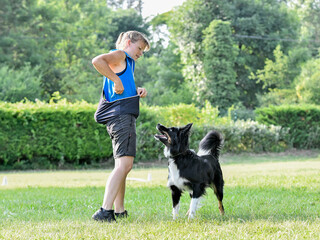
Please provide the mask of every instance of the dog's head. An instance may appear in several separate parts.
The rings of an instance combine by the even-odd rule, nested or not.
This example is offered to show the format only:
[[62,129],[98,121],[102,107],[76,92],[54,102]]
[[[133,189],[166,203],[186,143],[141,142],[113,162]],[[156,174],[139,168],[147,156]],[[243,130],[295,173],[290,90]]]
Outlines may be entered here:
[[166,151],[167,151],[169,156],[173,157],[183,153],[189,148],[189,136],[190,130],[192,126],[192,122],[183,127],[172,127],[168,128],[160,124],[157,124],[157,130],[162,134],[158,134],[154,136],[156,140],[158,140],[162,142],[166,147]]

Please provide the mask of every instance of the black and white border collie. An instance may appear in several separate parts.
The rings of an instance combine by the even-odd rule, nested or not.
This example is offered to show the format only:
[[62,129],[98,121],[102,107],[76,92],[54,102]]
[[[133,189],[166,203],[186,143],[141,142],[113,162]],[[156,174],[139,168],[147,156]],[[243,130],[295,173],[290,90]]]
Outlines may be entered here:
[[217,197],[220,214],[224,215],[223,198],[223,190],[224,182],[221,168],[219,162],[219,154],[223,141],[222,137],[217,131],[210,131],[201,141],[199,145],[199,150],[198,154],[189,149],[189,135],[192,123],[182,127],[172,127],[168,128],[160,124],[157,124],[157,129],[161,134],[155,136],[156,139],[160,141],[165,145],[164,154],[168,159],[168,167],[169,173],[167,186],[171,189],[173,208],[173,219],[176,219],[179,209],[179,203],[182,192],[187,191],[190,193],[191,201],[189,210],[187,213],[189,219],[194,218],[197,209],[201,198],[205,193],[205,190],[208,186],[212,188]]

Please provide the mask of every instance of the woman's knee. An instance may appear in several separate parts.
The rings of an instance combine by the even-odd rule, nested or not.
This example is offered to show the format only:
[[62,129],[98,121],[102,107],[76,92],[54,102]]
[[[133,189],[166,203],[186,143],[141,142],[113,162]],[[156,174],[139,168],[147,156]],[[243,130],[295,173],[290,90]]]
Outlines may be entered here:
[[129,172],[130,172],[133,166],[133,163],[127,163],[123,165],[124,169],[127,175]]
[[121,170],[125,172],[124,173],[128,174],[131,170],[133,166],[133,162],[134,158],[133,157],[125,156],[123,157],[119,157],[121,158],[116,159],[116,166],[121,169]]

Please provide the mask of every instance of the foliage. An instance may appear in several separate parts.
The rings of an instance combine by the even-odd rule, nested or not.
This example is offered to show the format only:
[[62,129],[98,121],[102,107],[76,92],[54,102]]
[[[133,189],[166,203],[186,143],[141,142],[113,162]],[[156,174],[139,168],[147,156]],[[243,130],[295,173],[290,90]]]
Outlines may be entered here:
[[273,125],[267,126],[251,120],[239,120],[229,125],[222,125],[217,128],[224,134],[225,142],[225,147],[223,151],[228,152],[233,152],[237,153],[244,152],[253,152],[257,153],[262,152],[281,152],[288,148],[288,128],[283,128],[279,126],[275,126]]
[[162,106],[183,103],[190,104],[192,101],[193,90],[188,88],[188,85],[184,81],[182,73],[182,65],[180,62],[180,54],[176,50],[176,46],[170,41],[167,48],[161,51],[161,53],[139,59],[139,62],[136,67],[135,76],[136,85],[145,87],[148,92],[148,97],[144,101],[150,105],[155,105]]
[[117,38],[120,32],[130,30],[137,30],[148,34],[148,26],[137,12],[131,9],[114,11],[108,8],[105,1],[51,0],[46,1],[34,0],[29,1],[17,0],[10,1],[2,0],[1,5],[5,7],[0,17],[0,34],[0,63],[7,65],[11,69],[19,70],[28,62],[33,67],[38,66],[42,71],[41,79],[42,97],[47,97],[57,90],[70,101],[85,100],[93,103],[98,101],[100,90],[102,86],[102,78],[93,68],[91,62],[92,58],[113,49]]
[[[307,61],[311,59],[311,50],[308,48],[299,46],[289,50],[288,57],[288,74],[290,79],[294,82],[296,77],[300,74],[302,67]],[[289,87],[293,85],[292,83]],[[284,87],[287,88],[288,88],[288,86]]]
[[[280,45],[278,45],[274,52],[274,56],[275,60],[273,61],[269,59],[266,60],[264,69],[257,71],[256,75],[252,74],[252,79],[257,79],[257,81],[263,83],[263,87],[268,89],[267,93],[258,95],[259,106],[263,107],[266,106],[271,105],[292,104],[303,103],[301,100],[301,95],[299,98],[299,91],[295,90],[300,88],[295,86],[298,81],[304,78],[308,78],[313,74],[309,71],[302,77],[301,69],[303,69],[306,67],[303,67],[310,57],[310,51],[305,48],[295,48],[292,50],[290,50],[288,55],[284,55],[280,48]],[[317,103],[315,102],[309,101],[304,103]],[[310,63],[314,60],[309,60]],[[315,67],[314,72],[317,71]]]
[[[6,168],[19,168],[23,166],[38,166],[42,164],[42,168],[50,168],[63,167],[67,165],[74,165],[95,164],[104,162],[112,157],[112,148],[111,141],[104,127],[96,123],[93,117],[96,106],[85,102],[67,103],[66,99],[62,99],[56,92],[49,103],[38,101],[34,103],[26,101],[14,104],[4,102],[0,103],[0,165]],[[220,118],[218,109],[212,107],[208,101],[203,109],[197,109],[194,104],[189,105],[183,104],[162,107],[156,106],[150,107],[142,105],[140,116],[137,122],[137,154],[136,161],[150,161],[164,157],[157,150],[162,147],[160,143],[155,141],[153,136],[156,132],[156,124],[161,123],[168,126],[181,126],[191,122],[194,123],[191,145],[196,149],[199,142],[209,130],[216,129],[225,136],[224,152],[243,152],[284,151],[287,147],[287,132],[283,129],[272,126],[268,127],[252,121],[232,121],[231,116]]]
[[259,123],[263,124],[281,126],[285,128],[289,128],[290,141],[292,142],[293,147],[298,148],[319,148],[320,144],[320,107],[313,105],[284,105],[282,106],[271,106],[267,108],[260,108],[256,110],[256,119]]
[[301,20],[301,39],[303,40],[304,44],[311,52],[314,57],[318,55],[318,51],[320,46],[320,30],[319,32],[320,26],[320,5],[319,1],[311,0],[289,0],[291,6],[295,9]]
[[97,126],[93,117],[94,110],[93,106],[83,102],[78,102],[74,104],[69,104],[64,99],[56,103],[46,104],[38,100],[35,104],[30,102],[13,104],[7,103],[1,103],[0,126],[0,149],[1,155],[0,159],[1,165],[8,166],[24,161],[31,163],[40,159],[46,158],[52,164],[56,166],[62,166],[66,163],[77,164],[91,163],[98,162],[112,154],[112,149],[104,146],[110,145],[110,140],[107,136],[105,129],[101,126]]
[[279,44],[274,51],[275,62],[269,59],[266,59],[264,69],[262,70],[257,70],[256,77],[254,78],[258,79],[257,83],[262,82],[263,84],[263,88],[276,88],[281,89],[286,88],[291,85],[292,81],[292,78],[289,78],[288,71],[288,56],[284,55],[282,51],[281,52],[281,47]]
[[136,10],[141,14],[143,6],[141,5],[143,5],[141,0],[110,0],[106,0],[108,6],[114,7],[118,9],[123,9],[127,8],[128,9],[132,8]]
[[275,106],[279,105],[298,104],[299,100],[295,89],[272,89],[274,90],[270,90],[267,94],[261,95],[258,96],[259,106],[262,107]]
[[[276,0],[260,1],[252,0],[230,1],[225,1],[189,0],[184,3],[172,16],[170,27],[172,38],[177,44],[181,52],[182,60],[185,65],[184,74],[186,79],[198,82],[203,81],[203,70],[205,51],[202,47],[204,37],[203,32],[210,24],[214,20],[230,21],[235,43],[239,51],[236,60],[235,70],[237,74],[237,78],[238,88],[241,92],[240,99],[244,106],[252,108],[257,105],[256,98],[256,94],[261,92],[261,85],[249,78],[251,72],[255,73],[257,69],[263,68],[265,59],[272,57],[274,48],[280,43],[286,53],[291,44],[289,41],[282,42],[276,39],[287,38],[291,38],[295,39],[298,33],[299,23],[294,11],[290,11],[285,5]],[[255,36],[262,36],[261,39],[255,39]]]
[[[216,52],[212,44],[207,44],[209,52],[205,46],[205,41],[209,41],[204,30],[208,28],[212,21],[217,20],[230,23],[232,42],[217,47],[228,48],[236,47],[238,53],[233,61],[235,62],[234,68],[226,71],[229,80],[233,70],[236,74],[236,89],[223,89],[223,94],[237,107],[255,109],[267,93],[266,100],[275,95],[262,88],[263,82],[256,83],[256,79],[250,78],[251,74],[257,75],[257,70],[262,71],[271,84],[267,87],[293,90],[296,86],[295,78],[300,75],[301,65],[311,59],[316,59],[319,46],[319,2],[311,0],[289,0],[285,1],[269,0],[241,0],[237,1],[207,0],[186,0],[184,4],[154,18],[142,19],[141,12],[145,4],[140,0],[97,0],[93,1],[75,0],[11,0],[0,0],[1,9],[0,13],[0,66],[12,71],[23,72],[28,63],[32,72],[34,68],[39,70],[40,90],[37,84],[27,91],[35,93],[30,95],[25,90],[28,99],[32,100],[36,98],[48,101],[51,95],[57,91],[65,98],[73,102],[84,100],[91,103],[98,103],[103,78],[92,66],[91,59],[97,55],[109,52],[114,46],[119,33],[128,30],[138,30],[150,37],[152,49],[137,63],[135,75],[138,85],[147,88],[149,96],[145,101],[150,105],[167,105],[183,103],[188,104],[194,103],[201,107],[207,99],[215,106],[219,106],[221,111],[230,107],[229,103],[215,103],[211,94],[214,89],[203,87],[208,79],[208,68],[213,64],[222,71],[223,58],[217,55],[214,62],[209,56],[210,51]],[[215,78],[214,83],[225,85],[225,78]],[[273,55],[276,46],[281,47],[281,53]],[[9,101],[20,101],[20,96]],[[6,90],[14,92],[17,86]],[[223,75],[212,71],[211,75]],[[306,102],[314,101],[308,99],[299,101]],[[285,67],[279,69],[280,63]],[[299,87],[305,85],[299,82]],[[169,25],[170,32],[165,25]]]
[[27,64],[19,70],[9,69],[9,67],[5,65],[0,66],[0,101],[14,102],[18,102],[26,98],[31,100],[40,99],[42,98],[41,90],[41,72],[39,67],[31,68],[30,64]]
[[154,106],[146,107],[151,114],[156,117],[158,122],[165,125],[176,126],[180,126],[185,125],[189,123],[194,123],[194,125],[205,125],[203,124],[213,125],[218,122],[225,121],[225,118],[219,118],[219,112],[218,108],[212,107],[210,103],[207,101],[204,108],[199,109],[193,104],[188,105],[186,104],[182,104],[167,106]]
[[51,17],[49,12],[42,18],[39,16],[42,9],[37,7],[37,0],[24,1],[20,0],[1,0],[0,5],[1,3],[0,26],[0,44],[1,48],[0,53],[0,62],[1,64],[5,63],[9,65],[9,68],[16,68],[23,67],[28,61],[33,66],[41,63],[46,57],[39,47],[38,41],[35,37],[37,31],[48,30],[50,29],[40,29],[40,26],[45,25],[46,21]]
[[239,94],[236,88],[236,72],[234,71],[235,61],[237,50],[233,45],[233,41],[231,35],[230,23],[219,20],[213,20],[208,27],[204,31],[204,38],[203,42],[204,50],[204,69],[205,77],[202,81],[197,83],[196,91],[196,95],[199,97],[198,101],[202,102],[206,99],[215,106],[219,106],[221,110],[226,110],[240,100],[238,98]]
[[281,47],[279,44],[274,51],[274,61],[266,58],[264,69],[260,70],[257,70],[256,75],[252,73],[252,79],[257,79],[257,83],[262,82],[263,84],[263,88],[272,89],[294,89],[294,79],[299,75],[301,70],[301,66],[310,58],[310,51],[305,48],[296,48],[290,51],[288,55],[286,55],[281,51]]
[[320,105],[320,87],[319,83],[320,77],[320,58],[316,58],[318,59],[309,60],[302,68],[301,74],[297,77],[297,83],[296,88],[298,97],[300,102],[303,103],[315,104]]

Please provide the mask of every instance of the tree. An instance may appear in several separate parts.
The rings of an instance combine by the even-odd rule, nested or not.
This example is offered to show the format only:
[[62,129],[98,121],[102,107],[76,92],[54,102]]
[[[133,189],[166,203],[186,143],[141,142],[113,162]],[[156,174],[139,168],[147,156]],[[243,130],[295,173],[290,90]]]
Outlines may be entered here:
[[230,23],[219,20],[213,20],[208,27],[204,31],[204,38],[203,42],[204,50],[204,68],[205,78],[200,82],[195,83],[198,85],[194,90],[200,98],[200,102],[205,102],[205,100],[209,100],[212,105],[218,106],[225,111],[230,107],[238,103],[239,101],[238,97],[239,95],[238,90],[236,87],[236,74],[234,69],[236,54],[231,34]]
[[281,47],[279,44],[276,49],[274,51],[274,55],[275,61],[273,61],[267,58],[265,62],[265,64],[264,69],[260,70],[257,70],[256,75],[251,76],[253,79],[257,79],[257,82],[262,82],[263,84],[263,88],[267,88],[270,89],[276,88],[280,89],[289,88],[293,80],[293,79],[289,78],[289,73],[288,75],[289,70],[288,61],[288,56],[284,55],[285,54],[281,51]]
[[312,51],[312,55],[315,56],[318,54],[318,50],[320,47],[320,1],[318,0],[305,0],[303,5],[302,12],[302,18],[303,30],[308,33],[307,36],[308,46]]
[[18,102],[22,100],[27,99],[34,101],[37,99],[41,100],[42,96],[42,92],[40,84],[41,84],[41,70],[37,67],[31,68],[30,64],[26,64],[25,66],[18,70],[16,70],[4,65],[0,67],[0,101],[14,102]]
[[274,61],[270,59],[266,59],[264,68],[261,70],[257,70],[256,74],[252,74],[252,78],[263,84],[263,88],[267,89],[267,93],[261,94],[258,95],[259,105],[264,106],[273,105],[290,104],[294,104],[298,103],[298,98],[296,93],[295,84],[295,78],[299,75],[301,70],[301,66],[311,57],[311,53],[307,48],[296,47],[289,51],[288,55],[285,55],[281,50],[280,44],[274,51]]
[[[143,33],[148,36],[150,34],[148,30],[149,26],[149,24],[144,22],[142,16],[138,14],[135,10],[131,9],[125,10],[119,9],[115,11],[114,11],[111,16],[108,20],[113,27],[115,28],[113,32],[110,32],[110,37],[112,37],[113,46],[115,46],[115,43],[118,37],[121,32],[125,32],[131,30],[135,30]],[[105,24],[105,28],[109,27]]]
[[316,58],[318,59],[313,59],[307,62],[303,67],[301,71],[301,73],[297,79],[296,91],[300,102],[305,103],[317,104],[320,105],[320,86],[319,82],[320,78],[320,58]]
[[318,49],[320,48],[320,0],[286,0],[288,6],[296,10],[297,14],[299,17],[301,22],[300,39],[302,41],[301,45],[308,48],[311,52],[313,57],[316,57],[318,53]]
[[25,63],[28,62],[33,66],[37,65],[46,57],[39,47],[39,43],[36,37],[37,27],[41,20],[38,9],[37,0],[24,1],[20,0],[0,0],[1,9],[0,13],[0,63],[5,63],[11,68],[15,68],[24,67]]
[[133,9],[137,11],[140,15],[140,16],[142,15],[143,1],[141,0],[106,0],[108,6],[117,9]]
[[7,65],[9,69],[19,70],[29,63],[31,67],[39,67],[41,71],[41,87],[43,96],[49,96],[58,90],[62,97],[72,101],[83,99],[90,102],[98,102],[102,84],[102,78],[92,66],[91,59],[96,55],[108,52],[115,47],[115,43],[120,32],[128,30],[137,30],[148,34],[148,26],[134,9],[112,11],[103,1],[69,0],[48,0],[44,1],[36,0],[0,0],[0,5],[4,7],[0,11],[0,64]]
[[182,67],[180,61],[180,56],[176,46],[171,41],[167,48],[162,50],[160,54],[154,53],[150,56],[149,54],[141,59],[139,59],[139,64],[137,64],[135,72],[136,78],[136,84],[139,86],[144,86],[148,91],[148,97],[144,101],[151,105],[169,105],[181,103],[191,103],[193,92],[189,89],[187,84],[185,84],[182,72]]
[[290,50],[288,55],[286,55],[281,51],[281,47],[279,44],[274,51],[274,61],[267,58],[265,62],[264,70],[257,70],[256,75],[252,74],[252,79],[257,79],[258,81],[263,83],[263,88],[274,89],[287,89],[294,88],[294,80],[300,73],[301,69],[301,65],[311,58],[311,53],[308,49],[299,47]]
[[236,59],[235,70],[237,74],[237,87],[241,93],[240,99],[246,107],[253,107],[257,105],[256,94],[262,91],[261,84],[257,83],[249,77],[252,71],[254,74],[258,69],[262,69],[266,58],[272,59],[273,51],[279,43],[286,54],[293,42],[288,41],[281,41],[281,39],[296,39],[299,27],[298,19],[294,11],[289,11],[286,5],[280,3],[276,0],[239,0],[235,1],[231,0],[226,1],[218,0],[188,0],[171,15],[172,19],[170,23],[170,31],[172,35],[172,40],[176,42],[181,52],[182,61],[185,65],[184,74],[186,79],[199,81],[202,79],[204,50],[202,46],[203,37],[202,33],[204,29],[208,27],[212,20],[230,21],[234,39],[239,51]]

